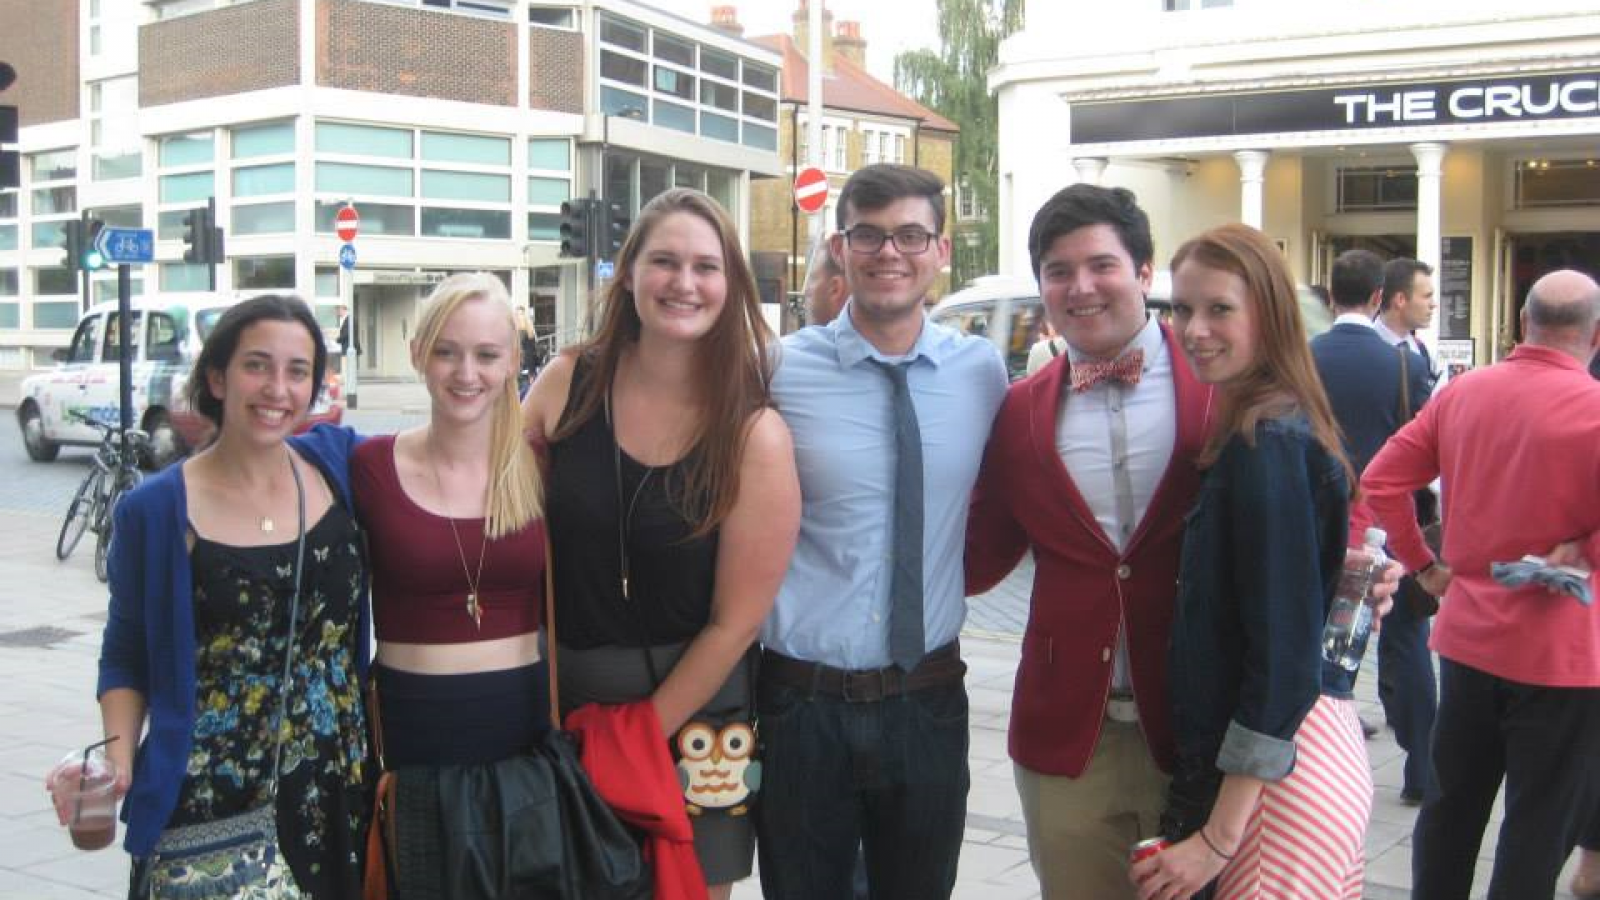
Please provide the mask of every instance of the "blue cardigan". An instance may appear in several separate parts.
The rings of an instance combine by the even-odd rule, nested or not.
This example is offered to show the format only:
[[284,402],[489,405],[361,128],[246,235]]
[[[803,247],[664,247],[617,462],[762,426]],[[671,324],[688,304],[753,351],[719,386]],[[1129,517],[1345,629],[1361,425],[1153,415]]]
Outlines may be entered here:
[[[110,549],[110,603],[99,664],[97,696],[116,688],[130,688],[145,696],[149,728],[136,756],[131,784],[121,814],[128,826],[123,847],[136,858],[149,855],[175,809],[191,751],[196,712],[195,631],[192,598],[193,577],[186,537],[189,527],[185,486],[179,465],[171,465],[122,498],[114,513],[114,540]],[[353,510],[347,463],[360,439],[352,429],[321,425],[289,441],[292,448],[321,471],[347,510]],[[367,599],[364,591],[359,603],[358,664],[363,676],[370,656]]]

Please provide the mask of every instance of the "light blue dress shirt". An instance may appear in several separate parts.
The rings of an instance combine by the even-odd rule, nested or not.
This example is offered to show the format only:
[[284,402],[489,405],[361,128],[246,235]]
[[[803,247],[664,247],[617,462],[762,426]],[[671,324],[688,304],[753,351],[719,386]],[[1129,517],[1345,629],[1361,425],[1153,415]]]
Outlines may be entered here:
[[908,381],[922,436],[924,463],[924,597],[926,650],[931,650],[957,639],[965,616],[963,554],[969,500],[991,427],[1008,387],[1001,355],[988,339],[968,336],[925,319],[917,342],[904,358],[881,354],[854,328],[848,305],[830,325],[805,328],[784,338],[772,390],[776,404],[792,432],[803,502],[799,539],[790,567],[762,633],[765,646],[787,656],[848,669],[879,668],[890,664],[888,645],[895,451],[891,380],[868,360],[909,361]]

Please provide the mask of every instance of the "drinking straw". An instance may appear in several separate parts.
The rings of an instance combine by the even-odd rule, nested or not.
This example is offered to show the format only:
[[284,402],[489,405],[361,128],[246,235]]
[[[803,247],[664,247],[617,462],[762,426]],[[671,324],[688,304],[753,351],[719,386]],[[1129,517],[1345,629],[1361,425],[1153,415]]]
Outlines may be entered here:
[[80,777],[79,792],[76,798],[73,817],[75,823],[81,815],[82,798],[86,787],[87,773],[87,766],[90,753],[94,750],[105,746],[118,739],[121,735],[114,735],[108,738],[91,744],[84,748],[82,755],[82,761],[80,765]]

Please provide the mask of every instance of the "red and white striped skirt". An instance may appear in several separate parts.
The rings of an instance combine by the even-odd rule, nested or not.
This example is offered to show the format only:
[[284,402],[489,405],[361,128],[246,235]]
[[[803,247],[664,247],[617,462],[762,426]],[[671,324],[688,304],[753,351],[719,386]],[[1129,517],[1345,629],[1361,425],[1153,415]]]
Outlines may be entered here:
[[1353,701],[1321,696],[1294,737],[1298,760],[1292,773],[1282,781],[1265,786],[1236,855],[1219,876],[1216,900],[1267,898],[1287,900],[1360,900],[1364,876],[1364,839],[1373,801],[1373,788],[1366,746]]

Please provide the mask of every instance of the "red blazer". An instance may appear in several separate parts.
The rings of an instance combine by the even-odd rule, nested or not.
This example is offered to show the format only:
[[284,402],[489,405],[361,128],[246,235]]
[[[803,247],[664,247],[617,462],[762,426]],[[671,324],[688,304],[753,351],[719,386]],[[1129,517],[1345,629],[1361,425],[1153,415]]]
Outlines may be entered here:
[[1185,516],[1195,501],[1201,475],[1195,464],[1211,427],[1212,389],[1196,381],[1172,331],[1162,326],[1171,356],[1177,423],[1171,461],[1124,553],[1116,553],[1071,479],[1056,449],[1056,426],[1063,384],[1070,384],[1069,360],[1064,354],[1031,377],[1012,386],[997,417],[973,496],[966,543],[966,593],[986,592],[1008,574],[1031,546],[1036,566],[1029,615],[1013,697],[1009,743],[1010,757],[1027,768],[1046,775],[1076,777],[1083,773],[1098,741],[1109,691],[1120,623],[1127,621],[1131,675],[1144,734],[1157,763],[1170,771],[1174,753],[1167,679],[1167,657]]

